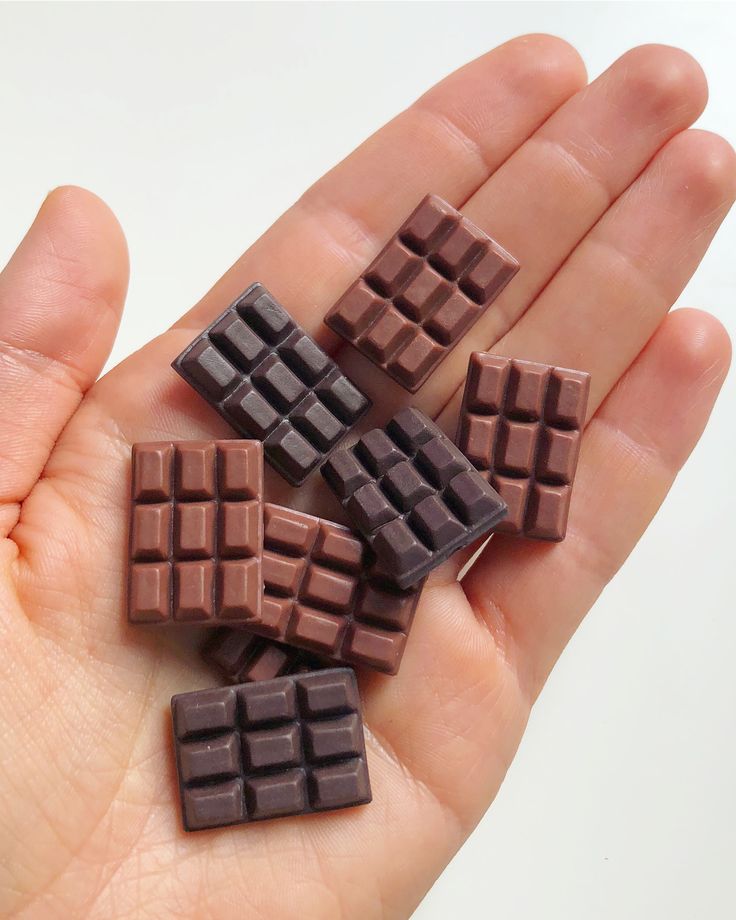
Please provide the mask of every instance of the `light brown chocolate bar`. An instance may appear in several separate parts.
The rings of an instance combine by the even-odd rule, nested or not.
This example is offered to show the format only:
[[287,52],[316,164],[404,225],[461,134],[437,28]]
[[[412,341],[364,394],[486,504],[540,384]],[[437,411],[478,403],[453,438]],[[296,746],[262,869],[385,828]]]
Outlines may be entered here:
[[247,627],[252,632],[328,658],[393,674],[398,670],[424,581],[408,590],[399,590],[376,565],[373,553],[360,537],[347,527],[298,511],[267,503],[264,507],[264,541],[263,564],[264,596],[260,614],[248,620]]
[[495,531],[557,541],[565,537],[573,481],[575,475],[590,386],[590,375],[584,372],[478,352],[471,355],[457,438],[458,446],[478,470],[486,476],[508,506],[508,516],[495,527]]
[[263,542],[262,509],[263,468],[261,443],[257,441],[232,440],[148,443],[134,445],[133,454],[128,611],[130,623],[159,623],[182,622],[210,625],[242,623],[260,615],[262,594],[261,558]]
[[519,263],[502,247],[447,203],[435,195],[428,195],[400,228],[377,257],[327,314],[326,323],[410,392],[415,392],[502,291],[519,269]]

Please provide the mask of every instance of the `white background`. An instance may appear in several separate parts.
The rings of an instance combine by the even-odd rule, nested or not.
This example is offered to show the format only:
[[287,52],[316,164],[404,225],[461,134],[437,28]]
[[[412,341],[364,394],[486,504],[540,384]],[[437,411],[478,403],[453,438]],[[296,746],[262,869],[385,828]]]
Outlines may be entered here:
[[[113,359],[118,360],[174,321],[310,182],[440,76],[509,37],[527,31],[552,31],[577,44],[593,77],[629,46],[650,40],[678,44],[699,57],[711,81],[711,103],[700,125],[736,137],[736,7],[712,4],[551,4],[402,5],[1,5],[0,10],[0,87],[2,194],[0,257],[8,257],[47,191],[61,183],[80,183],[100,193],[116,211],[127,233],[133,262],[129,306]],[[736,632],[736,561],[729,521],[736,520],[736,391],[730,378],[709,429],[655,523],[570,645],[533,714],[526,739],[495,805],[416,913],[417,918],[559,918],[565,920],[732,918],[736,915],[736,746],[734,740]],[[680,302],[712,309],[736,336],[733,300],[736,221],[731,216]]]

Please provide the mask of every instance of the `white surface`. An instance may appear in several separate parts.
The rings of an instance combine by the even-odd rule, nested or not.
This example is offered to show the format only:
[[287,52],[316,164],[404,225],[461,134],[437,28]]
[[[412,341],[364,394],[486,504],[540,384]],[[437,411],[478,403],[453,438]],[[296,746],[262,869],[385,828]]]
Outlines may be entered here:
[[[114,356],[118,360],[172,322],[306,186],[361,139],[451,69],[516,33],[553,31],[576,43],[594,76],[630,45],[655,40],[685,46],[703,62],[711,82],[711,103],[700,125],[736,136],[736,7],[701,4],[594,4],[282,6],[0,5],[0,110],[3,116],[0,257],[9,255],[48,189],[65,182],[84,184],[102,195],[118,214],[129,238],[133,269],[128,310]],[[709,430],[658,519],[566,652],[536,709],[520,754],[493,808],[415,915],[422,920],[456,917],[584,920],[730,918],[736,915],[736,833],[734,704],[736,645],[734,541],[727,522],[736,518],[734,479],[736,391],[730,378]],[[731,216],[681,302],[708,307],[736,334],[733,299],[736,222]]]

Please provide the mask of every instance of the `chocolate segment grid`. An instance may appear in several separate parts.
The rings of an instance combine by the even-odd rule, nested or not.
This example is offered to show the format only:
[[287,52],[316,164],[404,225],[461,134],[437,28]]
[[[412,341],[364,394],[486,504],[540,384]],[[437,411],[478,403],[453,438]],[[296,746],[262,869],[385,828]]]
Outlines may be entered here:
[[299,327],[261,284],[253,284],[173,361],[172,367],[240,433],[263,442],[266,459],[290,484],[299,485],[319,465],[345,434],[370,407],[369,401],[303,329]]
[[396,414],[384,429],[372,429],[352,447],[339,449],[322,468],[322,473],[359,530],[369,542],[382,566],[400,587],[408,587],[455,552],[495,526],[507,512],[502,499],[438,427],[418,410],[409,407]]
[[519,269],[519,263],[498,244],[436,195],[428,195],[402,226],[375,260],[327,314],[325,322],[410,392],[415,392],[480,316],[492,303]]
[[509,516],[496,527],[497,531],[556,541],[565,537],[572,486],[577,466],[582,427],[585,419],[591,377],[587,373],[483,353],[474,353],[470,359],[457,440],[460,448],[478,470],[482,471],[509,506]]
[[128,615],[131,623],[191,622],[206,625],[244,622],[260,614],[262,591],[261,556],[263,541],[262,508],[263,465],[261,444],[256,441],[196,441],[135,444],[132,453],[132,489]]
[[202,658],[217,669],[229,683],[235,684],[266,680],[285,675],[322,669],[328,665],[317,657],[303,650],[256,635],[242,628],[225,628],[215,630],[201,649]]
[[190,831],[353,806],[370,802],[371,795],[358,693],[354,674],[350,669],[334,669],[223,688],[196,691],[172,697],[172,709],[176,754],[184,827]]
[[298,511],[267,503],[264,507],[264,550],[262,559],[264,586],[264,596],[260,615],[247,622],[247,630],[332,659],[355,665],[362,665],[392,674],[398,670],[423,584],[408,590],[399,590],[375,565],[374,556],[361,538],[347,527]]

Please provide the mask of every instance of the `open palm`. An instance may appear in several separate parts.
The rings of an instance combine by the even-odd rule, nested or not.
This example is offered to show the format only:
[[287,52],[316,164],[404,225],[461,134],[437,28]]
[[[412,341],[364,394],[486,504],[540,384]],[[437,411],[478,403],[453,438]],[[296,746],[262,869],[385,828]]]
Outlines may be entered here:
[[[729,341],[713,317],[689,309],[666,314],[693,272],[736,193],[735,155],[720,137],[688,129],[706,104],[706,85],[699,66],[683,52],[655,45],[634,49],[589,86],[577,52],[556,38],[531,35],[505,44],[441,82],[308,191],[178,324],[95,383],[114,338],[126,288],[127,258],[121,231],[107,208],[90,193],[68,187],[52,194],[0,279],[0,515],[4,536],[0,558],[0,728],[0,912],[22,917],[379,918],[406,917],[488,807],[517,748],[534,700],[570,635],[643,532],[705,425],[728,365]],[[366,425],[384,421],[401,405],[413,403],[454,433],[468,354],[480,349],[587,370],[592,374],[591,401],[566,541],[552,545],[495,536],[461,584],[458,558],[434,572],[424,592],[399,676],[360,675],[374,800],[367,808],[187,835],[180,828],[167,705],[172,694],[216,682],[196,656],[197,630],[157,631],[126,626],[124,592],[130,447],[135,441],[232,436],[225,423],[174,374],[168,364],[204,325],[255,279],[263,282],[306,329],[317,336],[377,405]],[[324,328],[323,314],[429,190],[447,199],[518,257],[523,271],[413,398]],[[268,471],[268,496],[333,518],[338,508],[316,481],[294,493]]]

